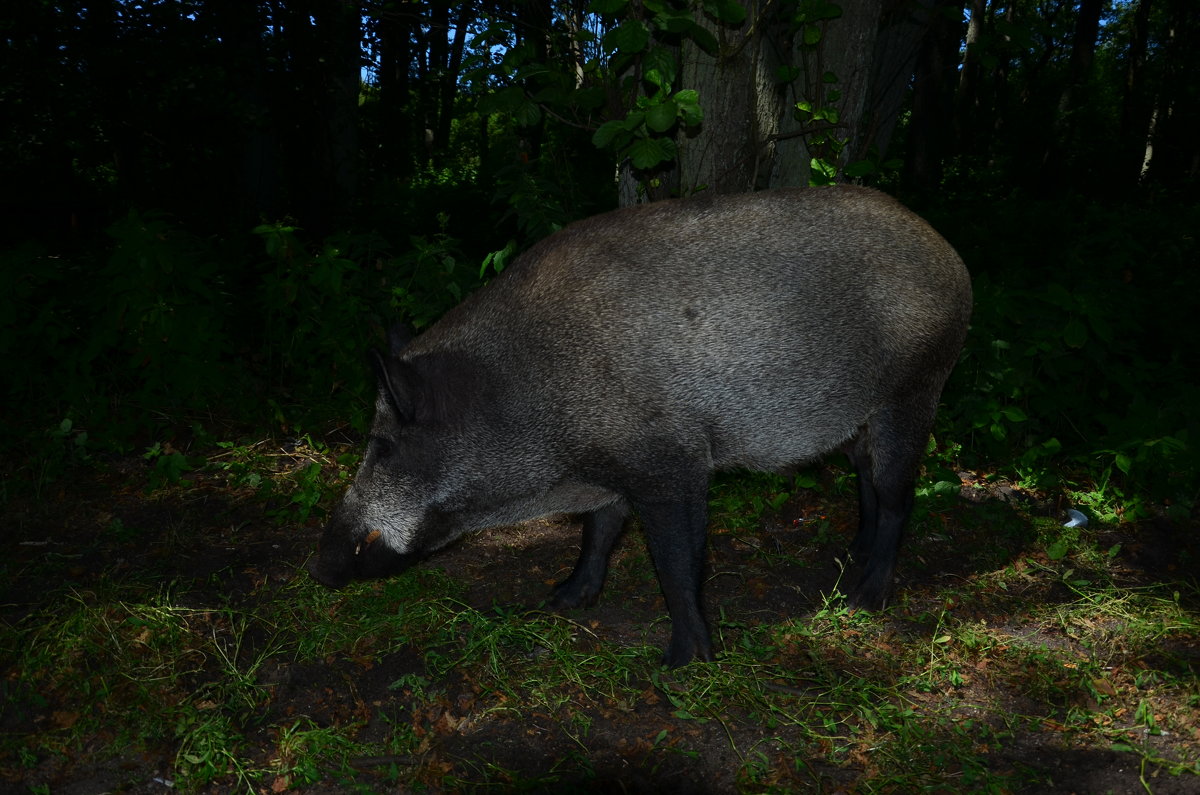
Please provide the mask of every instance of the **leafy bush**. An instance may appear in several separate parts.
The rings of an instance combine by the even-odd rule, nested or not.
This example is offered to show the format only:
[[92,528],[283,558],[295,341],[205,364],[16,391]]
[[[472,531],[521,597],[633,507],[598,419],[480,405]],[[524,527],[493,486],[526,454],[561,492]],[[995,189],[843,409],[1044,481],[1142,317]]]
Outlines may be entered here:
[[1128,485],[1191,505],[1196,499],[1195,483],[1200,464],[1194,408],[1200,401],[1192,343],[1200,330],[1200,319],[1191,308],[1200,285],[1194,229],[1200,228],[1200,211],[1193,207],[1123,206],[1109,208],[1073,201],[1040,203],[1012,200],[990,206],[985,213],[973,207],[938,223],[958,246],[974,276],[975,308],[965,354],[947,389],[944,416],[953,426],[952,434],[979,460],[1010,461],[1019,475],[1037,481],[1065,462],[1098,481],[1117,475]]
[[161,439],[161,430],[196,412],[215,413],[259,426],[272,422],[289,430],[337,418],[361,428],[367,423],[373,387],[365,351],[384,342],[388,326],[401,320],[417,328],[426,326],[501,269],[515,252],[515,242],[473,263],[446,229],[447,217],[439,219],[443,230],[430,236],[405,234],[406,245],[396,253],[393,242],[375,233],[339,234],[313,246],[293,226],[281,223],[259,225],[250,236],[228,242],[192,235],[160,214],[134,212],[109,227],[106,244],[87,252],[52,257],[44,248],[29,244],[0,254],[0,275],[10,287],[0,298],[6,323],[0,327],[0,351],[6,363],[3,397],[11,420],[2,431],[7,441],[47,452],[39,458],[37,480],[52,478],[66,460],[57,442],[46,447],[47,436],[23,432],[28,425],[57,435],[64,426],[94,450],[115,445],[124,449]]

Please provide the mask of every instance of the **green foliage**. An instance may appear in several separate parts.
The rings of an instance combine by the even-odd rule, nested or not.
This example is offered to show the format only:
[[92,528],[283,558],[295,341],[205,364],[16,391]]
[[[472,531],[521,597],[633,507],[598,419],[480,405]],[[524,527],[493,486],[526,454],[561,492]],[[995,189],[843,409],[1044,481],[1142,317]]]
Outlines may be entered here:
[[[782,584],[778,576],[814,559],[797,549],[785,568],[752,552],[726,552],[715,569],[734,590],[716,584],[707,592],[718,660],[665,671],[658,662],[665,622],[624,616],[654,590],[640,585],[629,591],[626,568],[648,568],[648,560],[617,550],[606,595],[619,608],[604,618],[485,604],[490,580],[506,563],[464,577],[423,565],[391,579],[327,591],[278,559],[245,571],[242,557],[230,569],[232,590],[218,580],[172,581],[154,573],[152,563],[172,557],[152,552],[138,577],[97,575],[85,586],[50,577],[21,615],[0,624],[6,679],[0,693],[8,717],[31,732],[0,735],[0,767],[37,785],[68,756],[78,773],[141,754],[167,762],[166,774],[184,791],[282,789],[310,784],[378,789],[381,780],[408,791],[436,782],[457,790],[561,783],[603,758],[606,736],[636,737],[632,761],[650,777],[720,748],[733,749],[735,777],[742,788],[804,790],[817,769],[859,788],[905,791],[959,789],[1000,792],[1031,786],[1035,773],[1011,768],[1012,749],[1060,744],[1117,755],[1112,768],[1143,763],[1186,786],[1198,772],[1190,732],[1200,697],[1187,652],[1198,636],[1194,589],[1167,568],[1132,586],[1129,561],[1110,545],[1113,528],[1061,528],[1055,520],[1021,516],[1036,525],[1036,537],[1007,545],[997,502],[939,513],[972,562],[952,577],[914,577],[882,615],[849,609],[838,592],[802,595],[804,579]],[[526,737],[532,714],[545,743],[575,748],[570,764],[515,766],[490,750],[496,742]],[[739,507],[773,510],[784,491],[813,483],[753,477],[736,486]],[[278,446],[224,443],[214,460],[269,466]],[[335,469],[332,451],[309,439],[292,453]],[[918,533],[904,564],[945,552]],[[844,516],[854,498],[824,494]],[[948,461],[956,450],[931,445],[932,461]],[[293,532],[255,527],[258,542]],[[839,531],[819,543],[838,550],[846,539]],[[916,513],[933,511],[933,502],[921,500]],[[470,737],[469,753],[454,743]]]
[[172,485],[190,486],[191,482],[181,477],[184,473],[194,468],[193,464],[179,451],[171,448],[169,444],[165,446],[156,442],[143,454],[143,458],[152,464],[149,482],[149,490],[154,490]]
[[791,496],[793,489],[815,487],[817,482],[810,476],[802,473],[790,479],[771,473],[738,472],[718,475],[711,486],[709,504],[710,521],[716,526],[739,530],[754,530],[769,514],[778,512]]
[[[1200,287],[1190,263],[1198,254],[1191,232],[1200,221],[1195,209],[1127,206],[1111,208],[1068,202],[1044,204],[1017,201],[989,204],[985,218],[971,218],[974,209],[963,208],[956,221],[968,238],[951,226],[946,230],[974,271],[975,308],[965,353],[947,388],[943,416],[968,455],[978,460],[1010,461],[1021,477],[1044,485],[1066,461],[1095,482],[1118,488],[1114,479],[1188,506],[1196,503],[1195,476],[1200,467],[1194,406],[1200,398],[1188,343],[1200,329],[1187,303]],[[1022,234],[996,239],[994,230],[1018,228]]]
[[295,227],[280,224],[258,226],[253,232],[261,238],[270,261],[260,288],[265,315],[265,338],[270,341],[268,371],[274,379],[310,395],[349,384],[352,393],[363,394],[367,387],[366,375],[359,364],[369,343],[370,319],[379,299],[382,278],[368,268],[378,262],[382,241],[372,236],[327,241],[313,252],[297,236]]
[[116,243],[99,281],[104,287],[104,306],[80,353],[82,360],[92,366],[110,368],[138,382],[143,398],[161,402],[168,395],[178,396],[185,404],[202,405],[229,389],[222,363],[232,349],[228,321],[232,309],[230,275],[216,252],[194,237],[179,233],[161,214],[132,212],[107,230]]
[[[76,426],[88,427],[93,419],[109,414],[112,399],[123,399],[140,406],[180,405],[201,408],[230,391],[236,380],[225,367],[233,350],[229,325],[235,299],[219,252],[203,241],[177,231],[162,215],[132,213],[110,226],[111,245],[106,255],[51,256],[34,247],[19,247],[0,258],[0,265],[10,269],[5,275],[18,297],[0,340],[9,367],[8,399],[21,415],[45,419],[46,413],[75,417]],[[92,440],[102,444],[129,432],[130,423],[142,424],[125,408],[116,427],[90,428]]]
[[[696,127],[704,121],[698,91],[678,86],[679,70],[677,48],[680,38],[692,39],[709,52],[717,51],[717,41],[689,7],[663,2],[646,2],[635,8],[624,0],[594,2],[590,10],[609,21],[597,43],[590,31],[576,30],[577,45],[598,45],[597,56],[582,66],[582,81],[569,64],[546,63],[543,53],[520,45],[507,51],[498,63],[485,62],[471,81],[488,86],[479,103],[480,112],[504,114],[520,127],[530,127],[549,117],[578,119],[578,126],[595,128],[590,140],[594,146],[612,154],[618,162],[628,160],[636,171],[648,174],[676,158],[675,132]],[[743,21],[746,11],[736,2],[712,0],[704,4],[704,13],[718,22],[737,25]],[[612,97],[622,97],[621,115],[612,114]],[[596,115],[609,115],[609,119],[596,123]]]
[[[111,226],[107,253],[50,256],[34,245],[10,250],[0,261],[13,286],[10,321],[0,327],[0,348],[6,356],[5,402],[23,423],[2,428],[0,438],[30,447],[27,478],[40,487],[58,477],[67,466],[89,462],[92,450],[126,446],[139,432],[162,438],[178,416],[197,411],[233,413],[253,422],[273,421],[286,428],[347,416],[360,428],[366,424],[373,387],[365,351],[383,341],[386,328],[397,321],[423,328],[505,266],[515,254],[515,241],[479,260],[469,261],[459,241],[445,232],[407,237],[408,246],[395,256],[387,239],[375,234],[336,235],[313,247],[292,224],[262,224],[253,230],[266,256],[191,235],[161,215],[132,213]],[[157,442],[145,455],[152,465],[151,488],[175,484],[189,467],[182,453]],[[26,421],[48,429],[44,436],[28,435],[21,428]]]

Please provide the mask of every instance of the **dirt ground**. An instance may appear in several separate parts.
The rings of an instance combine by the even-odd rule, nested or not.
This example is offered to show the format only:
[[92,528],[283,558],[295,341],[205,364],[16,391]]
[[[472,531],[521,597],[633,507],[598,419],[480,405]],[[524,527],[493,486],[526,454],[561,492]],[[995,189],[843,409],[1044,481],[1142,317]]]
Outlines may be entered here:
[[[257,726],[276,726],[289,715],[306,715],[322,727],[362,722],[355,741],[385,740],[399,714],[428,735],[418,754],[351,760],[359,775],[354,784],[316,783],[302,789],[312,794],[385,790],[381,775],[390,768],[423,767],[433,790],[440,773],[480,780],[481,771],[502,769],[521,791],[642,793],[665,792],[724,793],[738,791],[742,749],[754,748],[770,758],[773,749],[755,745],[771,733],[748,715],[731,713],[723,721],[681,723],[649,681],[638,702],[593,711],[584,748],[553,716],[499,712],[489,694],[453,674],[438,684],[439,699],[415,703],[410,692],[390,686],[406,674],[427,675],[421,650],[413,647],[374,661],[339,657],[300,663],[274,657],[258,676],[271,695]],[[60,594],[65,582],[84,590],[94,580],[150,570],[165,581],[178,580],[186,599],[197,604],[227,600],[251,611],[258,600],[281,599],[315,548],[320,524],[280,525],[265,518],[261,502],[201,486],[151,498],[122,479],[144,483],[131,461],[72,485],[57,485],[43,505],[10,503],[4,546],[6,578],[0,588],[0,616],[12,626],[44,606],[42,593]],[[794,499],[755,536],[803,565],[780,563],[741,537],[719,533],[710,538],[711,574],[705,593],[707,613],[749,623],[811,614],[835,581],[843,542],[815,545],[803,527],[787,519],[814,511],[837,513],[847,528],[855,520],[852,500],[812,494]],[[535,607],[547,597],[547,584],[567,575],[577,552],[578,527],[563,519],[492,531],[465,540],[427,562],[471,583],[465,601],[483,611],[500,606]],[[990,769],[1035,771],[1028,793],[1145,793],[1144,774],[1161,795],[1200,793],[1197,776],[1155,776],[1128,753],[1078,748],[1051,732],[1019,731],[984,760]],[[25,792],[35,784],[56,795],[98,795],[105,792],[166,794],[176,749],[165,746],[125,757],[103,753],[103,736],[74,756],[47,755],[31,767],[0,756],[0,791]],[[666,646],[668,629],[661,597],[637,532],[627,532],[616,552],[609,583],[598,607],[572,614],[606,644]],[[1112,532],[1132,582],[1151,582],[1200,553],[1194,531],[1161,522]],[[970,572],[971,563],[952,552],[960,542],[932,536],[915,541],[904,553],[898,588],[920,588]],[[855,783],[870,759],[833,765],[816,752],[805,759],[808,792],[865,792]],[[39,731],[70,705],[46,702],[42,711],[12,710],[16,674],[9,669],[0,731],[11,737]],[[896,634],[919,643],[935,630],[897,614]],[[1000,489],[961,502],[958,511],[986,503],[1004,506],[1013,495]],[[114,516],[126,527],[152,529],[136,538],[115,538],[105,531]],[[654,740],[669,727],[681,753],[664,753]],[[1013,713],[1025,714],[1021,692],[1005,694]],[[1200,667],[1200,648],[1174,649]],[[263,784],[263,791],[287,791],[287,781]],[[256,730],[265,749],[275,740],[265,728]],[[492,776],[486,789],[504,791],[503,779]]]

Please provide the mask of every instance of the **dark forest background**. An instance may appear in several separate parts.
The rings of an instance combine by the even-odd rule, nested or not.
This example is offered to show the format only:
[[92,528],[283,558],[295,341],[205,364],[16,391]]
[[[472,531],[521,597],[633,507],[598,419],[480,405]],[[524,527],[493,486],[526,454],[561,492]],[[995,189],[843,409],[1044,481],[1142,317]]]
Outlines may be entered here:
[[1144,494],[1185,515],[1196,501],[1200,251],[1200,18],[1192,0],[703,0],[516,0],[478,3],[285,0],[8,0],[0,14],[0,337],[6,489],[105,454],[178,449],[226,434],[266,429],[293,435],[367,423],[372,389],[365,353],[397,319],[421,328],[501,269],[522,249],[572,220],[617,206],[667,196],[856,180],[892,192],[930,219],[961,252],[975,278],[977,306],[968,347],[946,395],[937,439],[971,464],[993,466],[1030,485],[1088,483],[1137,511]]

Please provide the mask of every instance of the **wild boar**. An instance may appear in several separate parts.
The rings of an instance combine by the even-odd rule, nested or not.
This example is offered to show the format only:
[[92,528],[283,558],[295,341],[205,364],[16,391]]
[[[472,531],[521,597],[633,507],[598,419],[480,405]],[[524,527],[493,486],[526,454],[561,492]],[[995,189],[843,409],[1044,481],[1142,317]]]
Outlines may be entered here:
[[780,470],[844,449],[858,474],[860,525],[850,551],[865,573],[850,594],[852,605],[878,609],[888,595],[917,474],[943,386],[962,348],[973,301],[968,273],[952,247],[917,216],[880,192],[844,186],[676,200],[623,209],[575,223],[530,248],[499,276],[413,340],[393,339],[390,352],[376,355],[379,385],[374,421],[361,468],[324,531],[311,573],[322,583],[339,588],[352,579],[392,575],[469,532],[561,513],[582,515],[582,545],[575,571],[553,591],[552,604],[566,609],[595,603],[603,586],[610,552],[630,512],[639,516],[673,626],[665,664],[713,659],[713,647],[701,606],[708,482],[718,469]]

